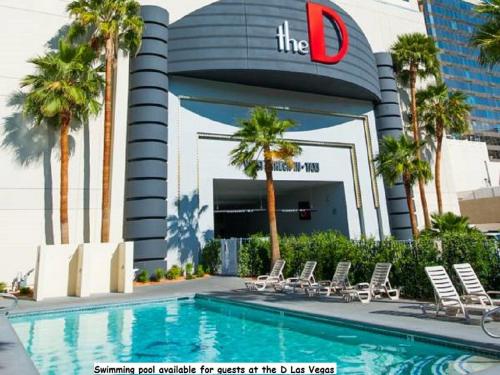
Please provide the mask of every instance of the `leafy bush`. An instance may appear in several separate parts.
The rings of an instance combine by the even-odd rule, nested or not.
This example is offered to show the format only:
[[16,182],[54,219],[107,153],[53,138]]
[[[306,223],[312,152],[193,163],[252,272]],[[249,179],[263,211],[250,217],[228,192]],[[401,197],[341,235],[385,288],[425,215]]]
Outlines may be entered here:
[[194,265],[191,263],[187,263],[185,267],[186,276],[192,276],[193,274],[194,269]]
[[162,268],[157,268],[154,272],[153,276],[152,274],[151,276],[151,280],[154,281],[160,281],[165,278],[165,270]]
[[170,280],[174,280],[180,277],[182,273],[182,269],[178,266],[177,265],[173,265],[167,273],[166,276],[166,278]]
[[203,266],[200,264],[199,264],[196,269],[196,277],[203,277],[205,276],[205,272]]
[[20,295],[25,296],[31,294],[32,291],[30,287],[21,287],[19,291]]
[[268,240],[260,234],[256,234],[251,237],[249,241],[242,246],[239,251],[238,272],[240,275],[253,276],[261,275],[269,272],[270,262],[270,248]]
[[7,283],[4,282],[0,282],[0,293],[5,292],[6,292],[7,288]]
[[149,274],[147,270],[143,269],[141,270],[140,270],[136,277],[136,281],[141,283],[145,283],[149,281]]
[[[284,236],[280,239],[281,256],[286,262],[284,273],[286,277],[297,276],[307,260],[314,260],[318,262],[315,272],[316,280],[330,280],[339,261],[351,261],[350,283],[369,282],[376,262],[389,262],[393,264],[390,277],[393,286],[401,287],[403,296],[414,298],[432,298],[433,290],[424,270],[425,266],[443,265],[453,279],[455,275],[451,265],[458,263],[468,262],[473,266],[486,289],[500,290],[500,260],[494,240],[488,240],[481,233],[447,232],[437,238],[433,235],[423,235],[415,242],[403,242],[388,238],[382,241],[366,238],[354,242],[337,232],[330,231],[326,232],[317,232],[310,235]],[[270,269],[270,245],[268,240],[258,235],[253,237],[240,248],[239,263],[239,275],[245,277],[268,273]],[[436,243],[441,240],[441,247]]]
[[210,240],[201,251],[201,263],[205,271],[210,274],[216,274],[221,264],[220,251],[220,245],[221,247],[220,241],[216,240]]

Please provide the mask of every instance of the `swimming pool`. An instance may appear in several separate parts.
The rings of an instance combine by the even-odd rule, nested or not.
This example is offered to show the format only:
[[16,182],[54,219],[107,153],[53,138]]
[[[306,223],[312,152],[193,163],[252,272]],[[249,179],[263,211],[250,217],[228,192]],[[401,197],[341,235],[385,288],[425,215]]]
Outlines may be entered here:
[[90,374],[94,362],[338,362],[338,374],[426,374],[467,373],[484,368],[492,359],[452,347],[434,345],[402,336],[387,335],[337,324],[247,307],[205,298],[189,298],[116,307],[68,312],[49,313],[12,317],[11,322],[31,358],[42,375],[51,374]]

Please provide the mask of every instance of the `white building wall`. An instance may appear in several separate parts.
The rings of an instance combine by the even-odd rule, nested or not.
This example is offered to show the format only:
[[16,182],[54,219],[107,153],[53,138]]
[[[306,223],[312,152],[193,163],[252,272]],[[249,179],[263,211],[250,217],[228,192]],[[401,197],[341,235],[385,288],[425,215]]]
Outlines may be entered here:
[[[441,176],[442,180],[442,184],[443,208],[444,212],[451,212],[460,215],[460,209],[458,201],[458,193],[475,190],[483,188],[500,186],[500,162],[496,162],[490,161],[488,154],[487,147],[484,142],[477,142],[465,140],[445,139],[443,143]],[[435,184],[433,179],[426,186],[426,195],[428,200],[429,210],[431,214],[438,211]],[[424,228],[424,220],[418,185],[415,185],[414,190],[418,222],[420,228]],[[434,175],[435,154],[431,151],[427,151],[427,158],[429,159]]]
[[[58,132],[48,132],[44,127],[35,129],[23,117],[19,108],[9,105],[9,101],[19,88],[20,79],[33,71],[33,65],[27,61],[47,51],[47,42],[55,37],[62,27],[70,22],[64,10],[69,0],[27,0],[23,1],[1,0],[0,5],[0,23],[4,32],[0,34],[0,44],[2,48],[2,57],[0,61],[0,260],[0,281],[9,282],[20,272],[24,273],[35,266],[37,245],[60,243],[59,218],[59,159]],[[96,242],[100,240],[103,116],[101,115],[86,125],[71,130],[71,154],[69,168],[69,221],[70,239],[71,243]],[[111,241],[122,241],[123,205],[123,188],[125,157],[127,100],[128,90],[128,58],[120,57],[117,74],[117,94],[120,105],[116,106],[112,175]]]
[[483,188],[500,186],[500,162],[490,161],[487,148],[486,143],[463,140],[446,139],[445,148],[447,158],[452,161],[452,178],[457,192],[461,192],[480,189]]

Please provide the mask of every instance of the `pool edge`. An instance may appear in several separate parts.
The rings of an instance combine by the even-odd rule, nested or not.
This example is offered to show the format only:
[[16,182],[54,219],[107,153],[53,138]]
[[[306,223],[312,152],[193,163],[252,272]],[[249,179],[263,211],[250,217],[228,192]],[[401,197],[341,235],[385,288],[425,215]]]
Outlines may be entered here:
[[1,348],[0,353],[0,372],[7,374],[39,375],[39,373],[30,357],[26,351],[15,330],[6,316],[0,315],[0,344]]
[[237,301],[224,297],[216,296],[200,293],[196,293],[194,298],[204,299],[246,307],[259,309],[301,318],[306,318],[327,323],[341,325],[382,334],[401,337],[431,344],[450,347],[457,349],[470,351],[478,354],[482,354],[495,357],[500,360],[500,343],[494,347],[489,344],[483,344],[477,341],[465,340],[439,335],[434,335],[422,332],[407,329],[395,328],[351,319],[335,317],[323,314],[299,311],[280,306],[273,306],[257,301]]

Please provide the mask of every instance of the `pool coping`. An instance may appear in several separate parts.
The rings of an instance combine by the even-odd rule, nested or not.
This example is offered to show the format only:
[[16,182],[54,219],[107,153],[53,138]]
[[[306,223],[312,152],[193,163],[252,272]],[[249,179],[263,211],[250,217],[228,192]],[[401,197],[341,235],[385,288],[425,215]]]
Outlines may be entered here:
[[176,296],[159,298],[147,298],[118,302],[100,303],[80,305],[56,308],[50,307],[30,311],[10,312],[7,318],[17,318],[33,316],[38,316],[51,315],[60,313],[77,312],[99,310],[110,308],[115,308],[126,307],[149,304],[161,304],[170,301],[194,299],[197,295],[193,293],[180,296]]
[[30,357],[26,351],[18,336],[10,322],[6,316],[0,314],[0,373],[11,374],[38,375],[39,373]]

